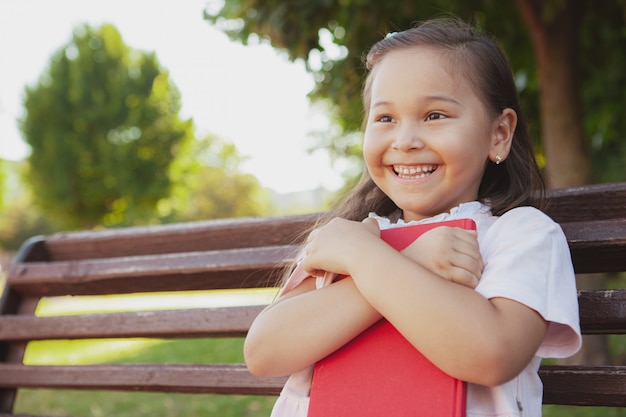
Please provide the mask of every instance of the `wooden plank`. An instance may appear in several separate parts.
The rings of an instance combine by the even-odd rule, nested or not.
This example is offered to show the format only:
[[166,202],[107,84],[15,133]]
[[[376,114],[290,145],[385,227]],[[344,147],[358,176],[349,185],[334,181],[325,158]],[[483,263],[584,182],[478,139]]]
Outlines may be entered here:
[[626,271],[626,234],[626,218],[623,219],[567,223],[560,224],[567,238],[571,251],[574,267],[577,273],[608,272],[619,272]]
[[626,334],[626,289],[617,289],[615,290],[587,290],[578,292],[581,326],[584,334]]
[[626,407],[626,366],[543,366],[540,370],[539,374],[544,384],[544,404],[576,405],[583,406],[593,405],[598,406]]
[[[235,394],[252,395],[278,395],[286,379],[282,377],[272,378],[259,378],[251,376],[243,364],[126,364],[65,366],[30,366],[11,364],[0,364],[0,387],[76,389],[195,393]],[[544,403],[567,405],[626,406],[626,367],[543,366],[539,372],[544,384]]]
[[30,366],[15,364],[0,364],[0,387],[106,390],[222,394],[261,395],[278,395],[286,379],[285,377],[263,378],[252,376],[243,364],[121,364],[62,366]]
[[597,184],[551,190],[547,191],[548,203],[549,203],[545,210],[554,220],[560,223],[567,222],[574,222],[592,220],[602,220],[623,218],[626,211],[626,182]]
[[[0,341],[19,341],[57,339],[148,337],[235,337],[244,336],[255,317],[265,306],[253,306],[134,312],[45,317],[10,315],[0,317]],[[584,334],[626,334],[626,288],[617,290],[595,290],[579,291],[581,326]]]
[[188,252],[193,251],[207,251],[268,246],[293,245],[300,232],[313,224],[319,215],[299,215],[297,216],[225,219],[140,227],[131,227],[93,231],[68,232],[51,235],[46,238],[46,248],[52,260],[59,261],[66,260],[107,258]]
[[266,287],[271,283],[269,273],[293,261],[297,248],[290,246],[278,246],[274,247],[238,249],[218,251],[154,255],[75,261],[25,263],[12,265],[8,272],[8,284],[20,294],[36,296],[118,294],[138,292],[200,290],[203,289],[228,289]]
[[0,340],[9,341],[96,338],[121,338],[144,337],[164,338],[185,337],[241,337],[246,334],[253,320],[265,306],[255,306],[214,308],[116,313],[45,317],[25,316],[0,316]]

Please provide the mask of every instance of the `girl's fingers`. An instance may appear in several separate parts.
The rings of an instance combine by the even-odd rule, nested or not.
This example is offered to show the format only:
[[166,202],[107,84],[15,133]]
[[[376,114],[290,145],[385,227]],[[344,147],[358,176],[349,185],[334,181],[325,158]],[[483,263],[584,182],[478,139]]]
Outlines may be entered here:
[[451,281],[457,284],[462,285],[474,289],[478,285],[479,281],[478,277],[473,274],[467,270],[463,268],[452,268],[450,271],[450,276],[447,278]]
[[460,254],[467,256],[472,261],[468,260],[462,264],[468,266],[472,272],[477,272],[478,277],[484,268],[483,261],[476,238],[476,231],[467,231],[462,229],[458,229],[461,233],[456,234],[457,238],[454,242],[454,250]]
[[[483,263],[481,257],[477,258],[473,256],[463,254],[459,254],[455,260],[452,266],[452,271],[464,271],[478,280],[482,274],[483,267]],[[457,272],[457,275],[462,273],[461,272]]]

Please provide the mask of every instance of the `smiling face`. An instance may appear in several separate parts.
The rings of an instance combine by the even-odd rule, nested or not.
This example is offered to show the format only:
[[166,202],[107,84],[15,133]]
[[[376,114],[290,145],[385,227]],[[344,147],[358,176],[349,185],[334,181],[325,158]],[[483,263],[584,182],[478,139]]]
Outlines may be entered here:
[[496,154],[506,159],[516,120],[514,112],[507,110],[498,116],[489,112],[460,70],[450,71],[448,62],[437,49],[414,47],[388,53],[373,70],[369,94],[369,105],[363,149],[366,166],[373,181],[402,210],[405,221],[429,217],[448,211],[461,203],[476,200],[481,179],[488,159],[494,160]]

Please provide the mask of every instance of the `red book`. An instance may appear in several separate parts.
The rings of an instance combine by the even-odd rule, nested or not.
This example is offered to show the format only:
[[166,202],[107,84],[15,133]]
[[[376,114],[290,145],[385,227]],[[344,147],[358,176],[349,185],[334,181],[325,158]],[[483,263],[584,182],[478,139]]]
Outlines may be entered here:
[[[381,319],[347,344],[322,360],[315,365],[310,396],[309,417],[464,417],[466,404],[466,383],[444,373],[418,351],[386,319]],[[400,252],[425,232],[439,226],[459,227],[470,230],[477,229],[472,219],[460,219],[448,221],[394,228],[381,231],[381,238]]]

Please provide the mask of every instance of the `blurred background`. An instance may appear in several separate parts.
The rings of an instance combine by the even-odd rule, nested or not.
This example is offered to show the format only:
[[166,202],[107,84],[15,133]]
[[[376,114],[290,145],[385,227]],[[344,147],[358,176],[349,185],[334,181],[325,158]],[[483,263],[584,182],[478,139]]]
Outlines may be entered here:
[[[454,15],[467,20],[493,35],[508,54],[536,148],[536,156],[550,188],[626,180],[626,54],[626,0],[510,0],[321,1],[239,0],[217,1],[179,0],[2,0],[0,8],[0,264],[6,269],[19,246],[30,236],[61,231],[194,221],[225,217],[286,215],[324,210],[354,183],[361,171],[360,144],[362,55],[388,32],[405,29],[424,19]],[[221,398],[175,401],[169,396],[170,415],[214,415]],[[218,415],[268,415],[269,399],[245,398],[220,406]],[[624,362],[624,343],[623,339],[601,341],[587,356],[599,355],[602,361]],[[617,416],[618,410],[569,410],[546,408],[546,415],[588,415]],[[238,340],[217,350],[240,361]],[[614,285],[624,277],[606,276],[605,285]],[[204,346],[188,356],[201,358]],[[90,410],[88,415],[105,415],[103,410]],[[151,414],[134,409],[129,415]]]

